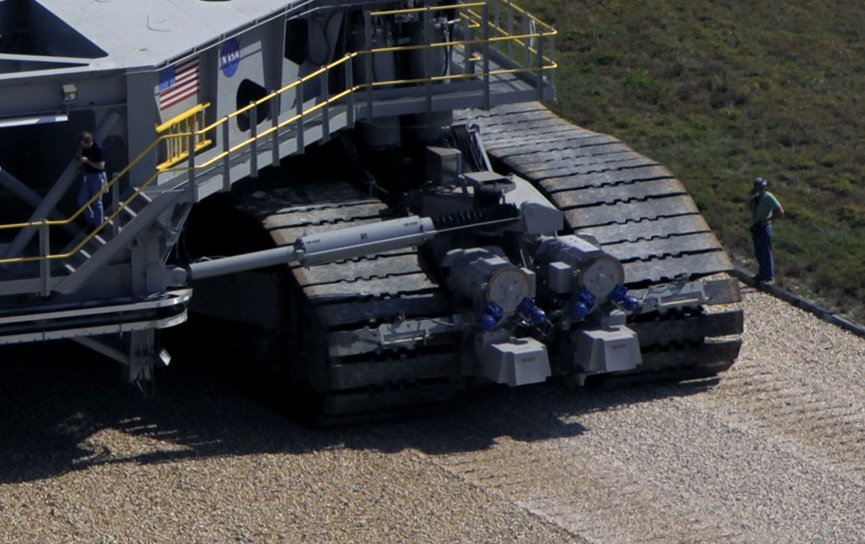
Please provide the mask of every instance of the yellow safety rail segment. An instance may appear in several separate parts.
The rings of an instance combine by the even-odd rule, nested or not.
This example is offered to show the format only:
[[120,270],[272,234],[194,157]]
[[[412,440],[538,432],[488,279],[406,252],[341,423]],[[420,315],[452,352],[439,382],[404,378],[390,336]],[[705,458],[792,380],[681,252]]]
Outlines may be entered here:
[[[557,66],[551,57],[552,47],[545,50],[537,48],[536,44],[556,36],[556,30],[506,0],[490,0],[474,2],[459,2],[446,6],[436,6],[435,10],[456,9],[467,28],[483,31],[485,26],[490,35],[476,39],[451,41],[427,44],[379,48],[351,53],[210,124],[205,126],[208,103],[198,105],[156,127],[157,138],[108,182],[102,192],[88,201],[68,218],[63,220],[48,220],[0,225],[0,230],[62,226],[74,222],[89,205],[119,182],[136,165],[150,155],[162,153],[165,160],[158,164],[153,174],[107,216],[106,221],[68,252],[35,256],[0,259],[0,265],[26,262],[65,259],[74,255],[111,222],[117,219],[122,212],[163,174],[173,172],[188,172],[191,168],[175,166],[213,144],[207,135],[224,124],[277,97],[364,55],[459,46],[472,51],[467,60],[480,62],[483,58],[482,47],[494,47],[520,68],[504,68],[479,72],[424,77],[420,78],[369,82],[355,85],[331,96],[219,153],[204,162],[193,164],[192,169],[205,169],[289,125],[300,122],[306,117],[356,92],[382,86],[438,82],[510,74],[552,71]],[[387,16],[412,13],[429,12],[430,7],[371,12],[370,16]],[[528,51],[532,54],[525,63],[520,62],[513,51],[502,51],[503,45],[518,46],[520,51]],[[494,23],[491,19],[498,19],[503,9],[506,15],[506,23]],[[512,31],[517,27],[527,28],[524,32],[516,34]]]
[[199,132],[205,124],[205,109],[211,105],[206,103],[194,107],[157,126],[156,130],[157,134],[180,135],[194,134],[193,143],[190,144],[190,138],[171,138],[166,141],[166,153],[167,159],[156,166],[158,170],[163,171],[189,157],[191,145],[193,153],[197,153],[212,144],[212,140],[208,139],[205,132]]

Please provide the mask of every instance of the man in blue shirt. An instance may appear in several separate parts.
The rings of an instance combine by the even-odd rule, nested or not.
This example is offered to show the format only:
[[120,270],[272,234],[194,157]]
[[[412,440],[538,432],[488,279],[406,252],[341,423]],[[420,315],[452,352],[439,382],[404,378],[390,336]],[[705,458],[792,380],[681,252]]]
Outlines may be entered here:
[[767,190],[768,184],[766,179],[757,177],[754,182],[749,201],[749,206],[751,213],[750,229],[752,234],[755,255],[759,265],[759,272],[753,279],[759,282],[770,283],[774,282],[774,265],[772,251],[772,220],[783,216],[785,212],[781,205],[775,196]]

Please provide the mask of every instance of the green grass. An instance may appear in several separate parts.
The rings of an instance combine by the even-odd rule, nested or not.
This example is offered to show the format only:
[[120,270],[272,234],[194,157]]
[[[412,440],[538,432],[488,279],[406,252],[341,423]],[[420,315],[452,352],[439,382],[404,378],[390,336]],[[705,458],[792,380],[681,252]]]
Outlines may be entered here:
[[556,75],[558,101],[550,108],[580,126],[617,137],[640,152],[664,164],[683,182],[717,235],[736,261],[754,270],[745,202],[754,177],[765,177],[788,212],[788,218],[775,224],[775,253],[779,284],[814,298],[860,321],[865,320],[865,242],[865,163],[865,3],[826,0],[790,0],[782,2],[655,0],[520,0],[519,5],[559,29],[556,45],[559,69]]

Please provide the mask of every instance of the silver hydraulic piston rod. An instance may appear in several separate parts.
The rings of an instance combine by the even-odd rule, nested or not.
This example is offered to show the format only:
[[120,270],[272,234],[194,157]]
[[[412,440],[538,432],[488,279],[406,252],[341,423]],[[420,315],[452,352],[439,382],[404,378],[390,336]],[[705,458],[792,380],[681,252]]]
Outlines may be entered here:
[[245,254],[200,261],[188,265],[189,278],[194,280],[229,274],[293,262],[298,262],[305,266],[320,264],[359,257],[385,251],[420,245],[434,237],[437,233],[432,219],[415,216],[395,219],[301,237],[292,245]]

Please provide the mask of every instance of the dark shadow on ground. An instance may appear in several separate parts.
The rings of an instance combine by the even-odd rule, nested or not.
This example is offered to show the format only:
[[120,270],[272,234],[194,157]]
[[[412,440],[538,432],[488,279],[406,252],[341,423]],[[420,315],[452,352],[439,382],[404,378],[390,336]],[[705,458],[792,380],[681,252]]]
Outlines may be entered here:
[[[331,448],[350,448],[394,452],[413,448],[433,455],[488,448],[504,435],[523,442],[579,435],[588,431],[579,421],[580,415],[662,397],[695,394],[713,385],[712,381],[675,385],[658,385],[621,389],[582,389],[549,384],[513,389],[495,387],[467,395],[435,414],[388,422],[323,429],[309,429],[247,397],[208,372],[205,364],[174,364],[157,372],[157,396],[146,400],[133,386],[123,383],[115,364],[71,341],[0,347],[0,468],[0,484],[43,479],[105,463],[163,463],[186,459],[267,453],[300,454]],[[105,430],[181,445],[129,456],[102,450],[88,439]]]

